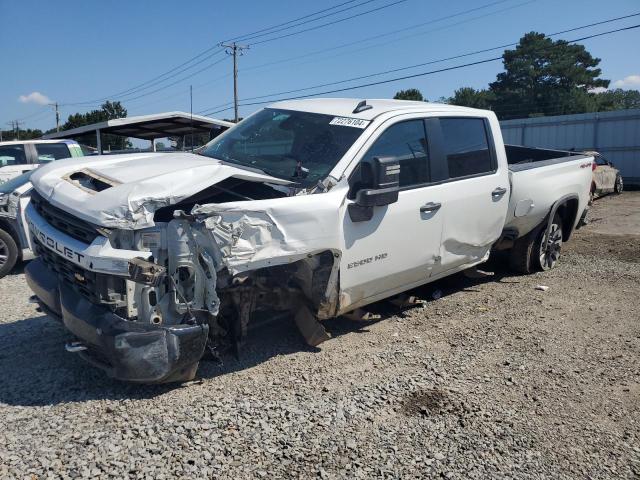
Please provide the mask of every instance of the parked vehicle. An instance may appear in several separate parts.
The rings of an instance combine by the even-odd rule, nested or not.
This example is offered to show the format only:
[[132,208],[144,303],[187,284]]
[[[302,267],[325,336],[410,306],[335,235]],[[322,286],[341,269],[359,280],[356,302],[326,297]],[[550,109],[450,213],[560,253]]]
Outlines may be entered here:
[[623,179],[618,169],[614,165],[598,152],[584,152],[588,155],[593,156],[595,160],[593,170],[593,177],[591,189],[591,199],[597,196],[601,196],[607,193],[615,193],[620,194],[623,190]]
[[65,158],[76,157],[83,156],[83,152],[79,144],[72,140],[30,140],[26,141],[16,141],[0,142],[0,183],[5,182],[28,171],[35,169],[38,165]]
[[330,338],[321,321],[485,262],[493,250],[508,250],[513,267],[522,272],[552,268],[588,205],[593,157],[584,154],[504,146],[497,118],[492,112],[447,105],[387,100],[318,99],[279,102],[252,115],[208,144],[202,154],[139,154],[59,162],[39,169],[33,176],[34,191],[26,216],[38,258],[26,266],[26,278],[43,310],[62,321],[78,340],[66,346],[113,377],[134,382],[171,382],[191,379],[206,348],[212,353],[240,345],[254,316],[275,311],[290,312],[307,343],[315,346]]
[[33,255],[30,247],[30,238],[25,227],[24,212],[29,200],[29,193],[31,189],[30,178],[33,172],[29,171],[0,185],[0,279],[10,272],[18,261],[32,259]]

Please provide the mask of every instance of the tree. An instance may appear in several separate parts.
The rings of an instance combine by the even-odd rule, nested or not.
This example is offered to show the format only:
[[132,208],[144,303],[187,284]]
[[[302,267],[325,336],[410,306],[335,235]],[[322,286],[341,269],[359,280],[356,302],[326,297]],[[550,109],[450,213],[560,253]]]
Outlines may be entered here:
[[419,89],[412,88],[405,90],[401,90],[396,93],[393,98],[395,99],[402,100],[426,101]]
[[453,97],[444,100],[449,104],[482,109],[491,109],[492,105],[495,100],[495,95],[490,91],[485,89],[483,90],[476,90],[470,87],[465,87],[455,90]]
[[614,89],[594,94],[594,99],[597,106],[597,111],[606,111],[624,109],[629,109],[640,108],[640,91],[636,90],[630,90]]
[[[94,110],[84,113],[78,113],[70,115],[60,130],[66,130],[118,118],[123,118],[127,116],[127,111],[119,101],[114,102],[106,101],[99,110]],[[133,145],[125,137],[113,135],[105,134],[102,138],[103,149],[122,149],[129,148]],[[93,147],[97,147],[97,142],[95,136],[91,135],[83,139],[83,143]]]
[[503,57],[504,72],[498,74],[496,81],[490,84],[490,90],[495,96],[494,109],[501,118],[512,118],[525,115],[550,115],[580,113],[596,108],[592,96],[589,91],[599,87],[608,87],[610,81],[599,78],[601,71],[598,67],[600,59],[593,57],[583,45],[571,44],[562,40],[554,41],[543,34],[535,32],[530,32],[523,36],[514,50],[505,50]]
[[18,140],[29,140],[36,139],[40,138],[43,134],[42,130],[36,129],[19,129],[18,131],[14,130],[4,130],[0,131],[0,137],[3,141]]

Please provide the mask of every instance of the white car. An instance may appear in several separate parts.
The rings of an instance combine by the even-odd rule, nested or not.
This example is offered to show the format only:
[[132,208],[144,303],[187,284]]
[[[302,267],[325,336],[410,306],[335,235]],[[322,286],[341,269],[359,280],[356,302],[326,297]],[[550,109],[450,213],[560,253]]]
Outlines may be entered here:
[[16,141],[10,141],[0,142],[0,184],[24,173],[32,170],[36,168],[41,164],[65,158],[70,158],[83,156],[83,152],[80,145],[76,141],[70,140],[18,140]]
[[562,246],[587,210],[593,156],[504,145],[498,121],[493,112],[439,104],[388,100],[318,99],[280,102],[259,111],[210,142],[201,154],[138,154],[58,162],[38,170],[33,176],[34,193],[26,214],[38,258],[27,266],[25,277],[43,309],[62,322],[78,339],[66,347],[118,379],[139,382],[185,381],[193,377],[204,350],[218,351],[241,342],[257,312],[289,311],[307,342],[314,346],[330,338],[321,321],[485,262],[493,250],[510,250],[513,267],[523,273],[555,266]]

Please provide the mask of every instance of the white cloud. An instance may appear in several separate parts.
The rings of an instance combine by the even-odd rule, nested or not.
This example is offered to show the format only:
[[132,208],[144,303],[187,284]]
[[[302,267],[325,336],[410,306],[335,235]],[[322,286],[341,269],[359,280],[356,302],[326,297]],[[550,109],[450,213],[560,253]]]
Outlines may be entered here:
[[595,93],[597,94],[606,92],[608,89],[604,87],[594,87],[596,88],[588,89],[589,93]]
[[630,75],[620,80],[616,80],[618,81],[613,82],[613,87],[618,88],[626,89],[639,88],[640,86],[640,75]]
[[23,103],[33,103],[41,105],[45,105],[53,101],[46,96],[39,92],[35,91],[27,95],[19,95],[19,101]]

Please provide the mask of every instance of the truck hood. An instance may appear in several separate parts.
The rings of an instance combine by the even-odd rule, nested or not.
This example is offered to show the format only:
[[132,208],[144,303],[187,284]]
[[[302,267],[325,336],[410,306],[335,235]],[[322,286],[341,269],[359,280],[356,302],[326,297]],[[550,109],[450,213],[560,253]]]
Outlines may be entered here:
[[153,215],[157,209],[178,203],[217,183],[231,177],[258,182],[286,185],[291,182],[260,173],[239,168],[208,157],[181,152],[177,153],[147,153],[97,156],[57,161],[37,169],[31,178],[35,190],[44,198],[55,206],[89,222],[106,227],[128,229],[138,229],[153,226]]

